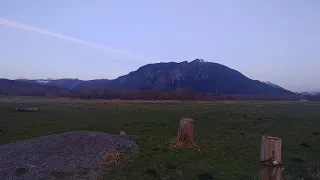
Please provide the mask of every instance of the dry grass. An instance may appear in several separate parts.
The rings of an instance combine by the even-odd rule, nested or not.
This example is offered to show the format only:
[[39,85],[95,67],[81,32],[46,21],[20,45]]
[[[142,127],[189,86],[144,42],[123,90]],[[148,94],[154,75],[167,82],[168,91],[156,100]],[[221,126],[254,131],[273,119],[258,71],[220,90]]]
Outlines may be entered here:
[[186,149],[197,148],[199,147],[197,143],[196,142],[192,140],[188,141],[182,141],[176,138],[172,140],[169,146],[170,149]]
[[120,136],[126,136],[126,133],[124,131],[120,131]]
[[117,151],[112,151],[110,152],[102,152],[101,155],[102,160],[108,165],[117,164],[121,158],[121,153]]

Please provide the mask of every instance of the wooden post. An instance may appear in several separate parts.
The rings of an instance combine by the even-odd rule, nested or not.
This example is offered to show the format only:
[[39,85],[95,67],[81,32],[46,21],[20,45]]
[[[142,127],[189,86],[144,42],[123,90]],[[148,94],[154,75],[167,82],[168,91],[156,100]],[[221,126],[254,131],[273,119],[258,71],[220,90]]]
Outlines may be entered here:
[[193,119],[187,118],[181,118],[180,123],[180,125],[177,136],[171,143],[170,146],[172,148],[190,148],[196,146],[197,146],[193,139],[193,131],[194,123]]
[[261,142],[260,166],[260,180],[283,180],[283,179],[282,170],[283,172],[282,159],[281,153],[282,145],[282,141],[280,138],[267,136],[263,136]]

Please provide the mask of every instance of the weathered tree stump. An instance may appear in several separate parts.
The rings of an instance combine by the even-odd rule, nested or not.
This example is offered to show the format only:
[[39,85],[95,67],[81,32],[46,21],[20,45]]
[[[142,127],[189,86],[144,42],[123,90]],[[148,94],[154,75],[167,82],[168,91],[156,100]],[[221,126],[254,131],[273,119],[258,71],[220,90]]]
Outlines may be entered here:
[[193,131],[194,123],[193,119],[187,118],[181,118],[180,123],[180,127],[178,131],[177,137],[174,139],[173,140],[170,145],[170,148],[188,148],[197,147],[197,145],[194,141],[193,136]]

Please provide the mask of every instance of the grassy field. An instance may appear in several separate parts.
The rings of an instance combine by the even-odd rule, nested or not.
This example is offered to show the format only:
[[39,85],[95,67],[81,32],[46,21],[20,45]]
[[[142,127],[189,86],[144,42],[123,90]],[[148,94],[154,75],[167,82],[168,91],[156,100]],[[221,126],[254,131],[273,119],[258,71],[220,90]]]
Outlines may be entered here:
[[[50,134],[71,131],[95,131],[118,134],[121,129],[140,145],[140,155],[131,162],[123,162],[112,168],[106,168],[104,177],[110,179],[204,179],[213,175],[215,179],[232,180],[245,180],[258,179],[260,143],[262,135],[280,136],[283,140],[283,155],[286,179],[300,179],[308,177],[320,170],[315,164],[320,164],[320,103],[304,102],[238,102],[234,101],[210,103],[198,102],[169,102],[105,101],[59,100],[24,98],[19,99],[13,98],[1,98],[0,103],[0,144],[13,142]],[[201,148],[183,151],[169,150],[168,145],[171,139],[176,135],[180,117],[189,117],[195,119],[195,138]],[[11,112],[7,109],[16,107],[40,107],[40,112]]]

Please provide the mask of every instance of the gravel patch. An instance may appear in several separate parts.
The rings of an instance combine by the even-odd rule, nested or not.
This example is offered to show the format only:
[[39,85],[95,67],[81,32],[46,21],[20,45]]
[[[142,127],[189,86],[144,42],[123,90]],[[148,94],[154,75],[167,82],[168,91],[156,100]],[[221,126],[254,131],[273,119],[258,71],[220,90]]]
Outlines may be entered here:
[[97,132],[85,132],[69,132],[40,137],[24,141],[2,145],[0,147],[0,179],[5,180],[25,180],[48,179],[94,179],[99,173],[100,169],[105,163],[101,157],[101,153],[106,152],[119,151],[126,155],[131,156],[138,153],[138,145],[127,137]]

